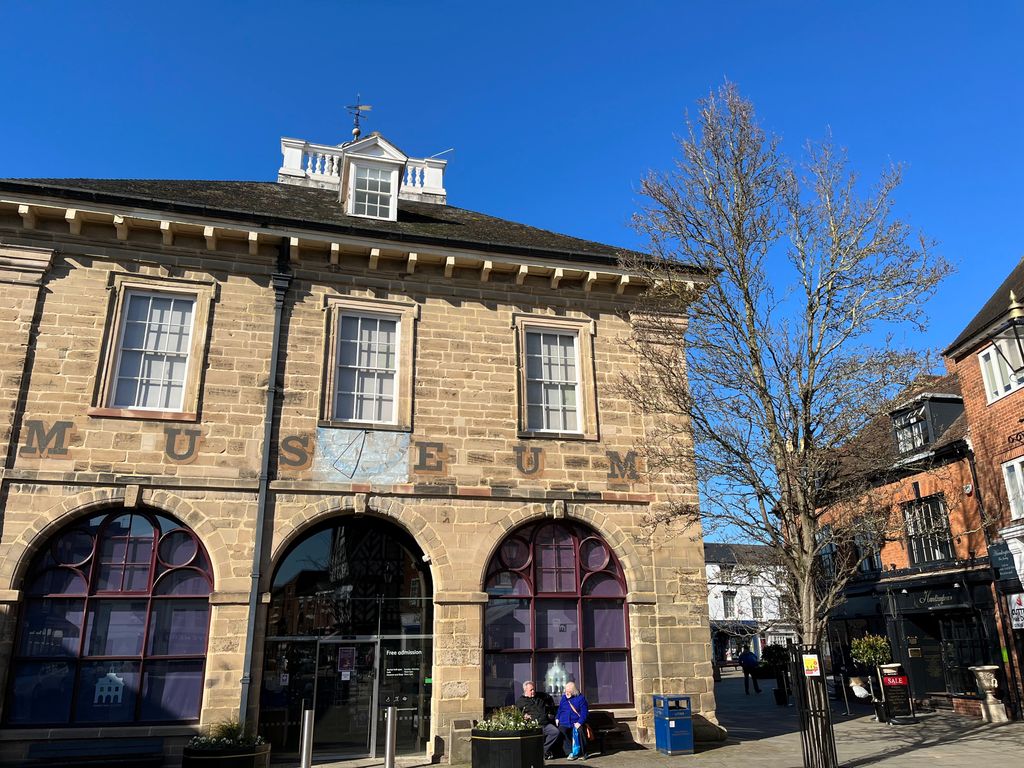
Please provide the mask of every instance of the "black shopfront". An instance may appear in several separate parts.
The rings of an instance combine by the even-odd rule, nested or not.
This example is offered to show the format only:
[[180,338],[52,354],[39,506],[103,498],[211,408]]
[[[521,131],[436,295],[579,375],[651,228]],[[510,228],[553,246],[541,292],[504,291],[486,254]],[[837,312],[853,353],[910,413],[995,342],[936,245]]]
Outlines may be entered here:
[[975,698],[980,695],[970,667],[1001,663],[990,572],[987,567],[960,569],[939,574],[917,575],[897,572],[870,585],[862,584],[853,587],[846,603],[838,608],[830,618],[829,637],[833,658],[852,673],[856,669],[849,657],[849,645],[854,638],[870,633],[885,633],[888,637],[895,661],[903,665],[910,678],[912,694],[917,699],[928,699],[938,706],[951,706],[954,698]]

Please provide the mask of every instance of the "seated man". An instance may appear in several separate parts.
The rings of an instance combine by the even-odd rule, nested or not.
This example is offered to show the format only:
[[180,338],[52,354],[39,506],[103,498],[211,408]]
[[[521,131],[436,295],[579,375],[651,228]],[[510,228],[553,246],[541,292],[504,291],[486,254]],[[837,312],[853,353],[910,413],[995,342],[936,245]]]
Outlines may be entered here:
[[560,739],[560,731],[553,721],[554,704],[552,698],[544,692],[537,692],[534,682],[527,681],[523,683],[523,695],[518,698],[516,705],[527,717],[540,723],[544,736],[544,759],[551,759],[553,746]]

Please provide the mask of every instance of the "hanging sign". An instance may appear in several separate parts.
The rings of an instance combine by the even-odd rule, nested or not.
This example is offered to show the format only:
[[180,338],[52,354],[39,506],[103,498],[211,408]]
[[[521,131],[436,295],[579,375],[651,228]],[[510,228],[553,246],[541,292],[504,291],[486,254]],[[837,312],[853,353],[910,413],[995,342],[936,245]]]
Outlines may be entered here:
[[805,677],[821,677],[820,657],[816,654],[803,654],[802,657]]
[[909,678],[905,675],[882,675],[882,684],[884,688],[885,705],[889,718],[900,717],[913,717],[910,697]]
[[996,572],[999,590],[1004,593],[1020,592],[1023,587],[1019,576],[1013,555],[1005,541],[991,543],[988,548],[988,553],[992,567]]
[[1024,629],[1024,594],[1018,593],[1007,597],[1009,607],[1012,629]]

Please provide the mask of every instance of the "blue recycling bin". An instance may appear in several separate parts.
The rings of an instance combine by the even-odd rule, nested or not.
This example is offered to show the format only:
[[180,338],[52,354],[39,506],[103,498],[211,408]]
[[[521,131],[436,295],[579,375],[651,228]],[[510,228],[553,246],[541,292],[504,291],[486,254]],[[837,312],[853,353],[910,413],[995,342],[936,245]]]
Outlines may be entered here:
[[694,744],[691,700],[689,696],[681,695],[655,695],[653,699],[654,705],[654,718],[655,738],[657,751],[667,755],[694,754]]

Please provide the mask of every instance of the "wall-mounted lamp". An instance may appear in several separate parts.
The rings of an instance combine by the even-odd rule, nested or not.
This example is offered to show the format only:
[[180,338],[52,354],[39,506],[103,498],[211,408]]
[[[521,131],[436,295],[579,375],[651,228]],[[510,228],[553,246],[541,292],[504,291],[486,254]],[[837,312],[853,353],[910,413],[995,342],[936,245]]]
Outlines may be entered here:
[[[992,334],[991,338],[997,353],[1012,373],[1013,380],[1018,381],[1024,380],[1024,303],[1017,298],[1014,292],[1010,290],[1010,301],[1008,307],[1008,320],[1007,324]],[[1017,362],[1009,360],[998,342],[1001,338],[1014,344]]]
[[900,594],[906,595],[907,593],[908,595],[908,590],[905,588],[904,588],[900,590]]

